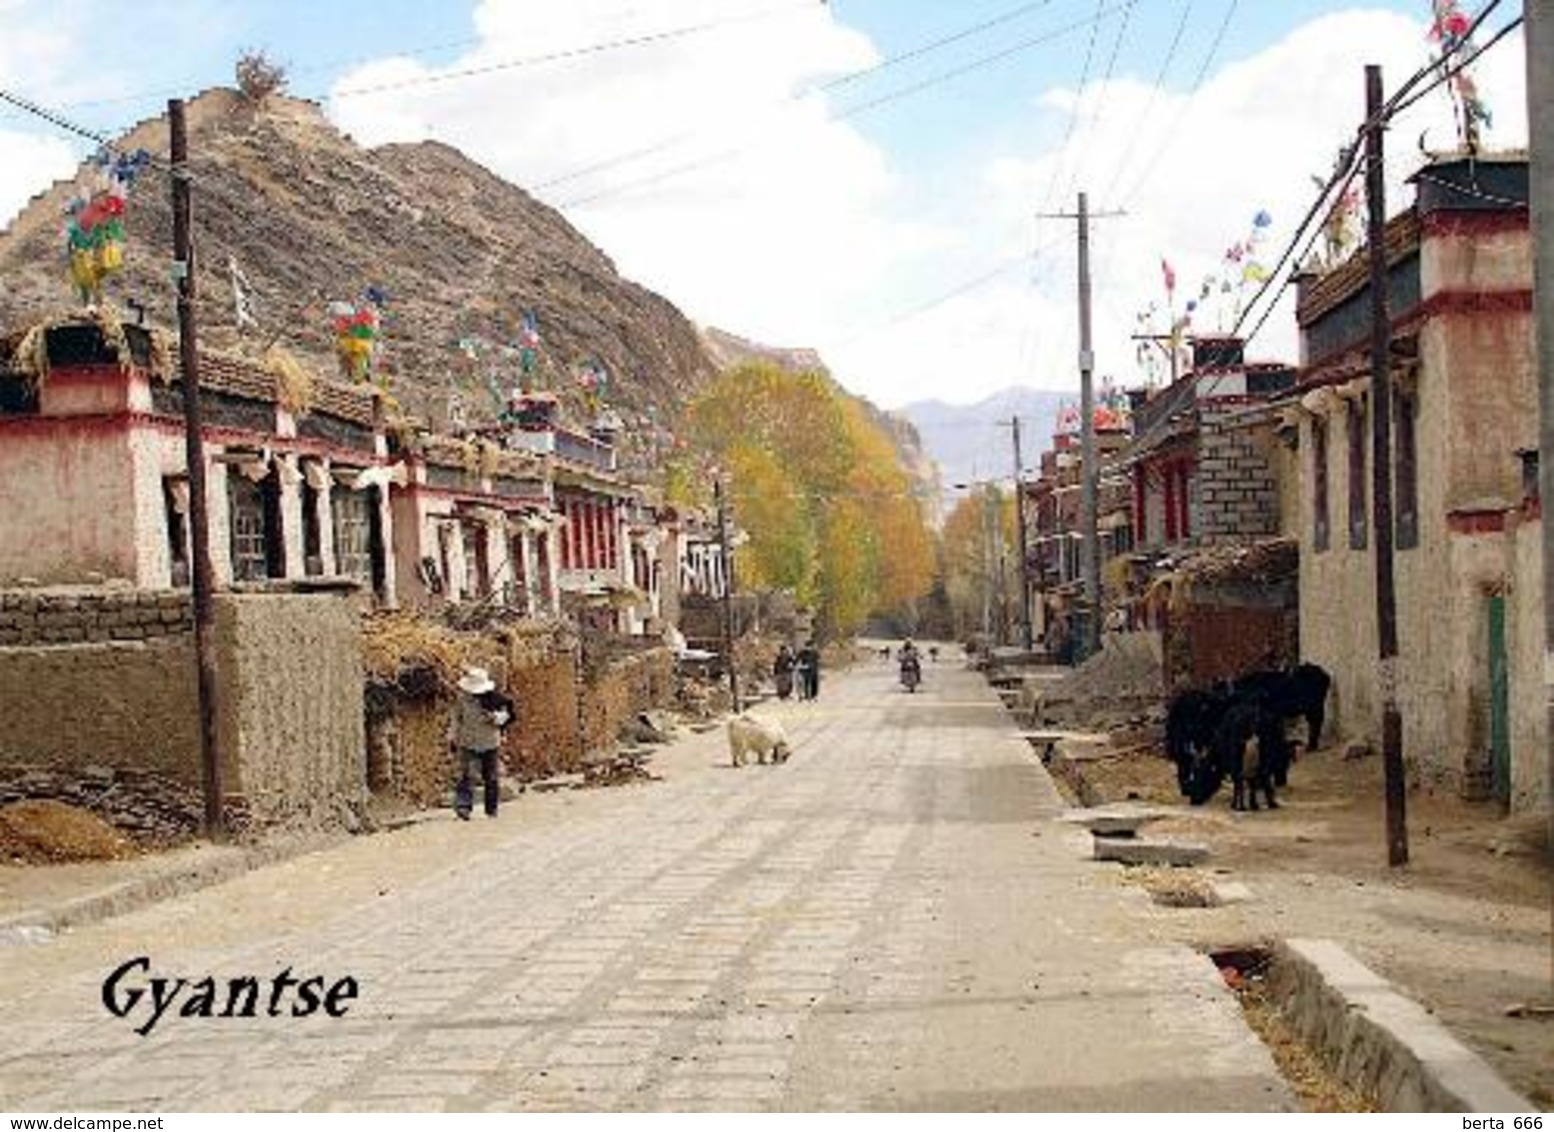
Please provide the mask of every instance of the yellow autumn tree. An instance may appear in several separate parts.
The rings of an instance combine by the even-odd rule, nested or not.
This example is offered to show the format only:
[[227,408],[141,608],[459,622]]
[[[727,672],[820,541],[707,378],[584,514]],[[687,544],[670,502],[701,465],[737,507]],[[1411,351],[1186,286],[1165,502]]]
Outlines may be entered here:
[[[750,538],[740,557],[747,584],[791,590],[818,610],[825,630],[837,636],[855,632],[873,612],[903,610],[932,587],[934,580],[933,541],[893,441],[860,404],[822,373],[791,373],[767,364],[749,364],[724,373],[692,404],[688,417],[695,460],[714,464],[731,472],[736,523]],[[696,491],[695,477],[670,471],[678,490],[688,495]]]

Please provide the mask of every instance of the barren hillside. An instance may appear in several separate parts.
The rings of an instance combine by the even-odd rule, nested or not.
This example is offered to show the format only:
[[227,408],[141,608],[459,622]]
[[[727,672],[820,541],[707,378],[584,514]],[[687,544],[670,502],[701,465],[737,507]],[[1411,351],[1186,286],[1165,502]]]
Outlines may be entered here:
[[[325,373],[335,369],[327,302],[358,299],[369,285],[386,291],[383,368],[392,372],[402,398],[439,420],[451,385],[462,384],[473,410],[488,408],[487,376],[501,388],[513,382],[517,362],[501,348],[515,341],[523,311],[536,311],[543,342],[542,371],[556,390],[573,394],[577,367],[597,358],[611,374],[613,399],[630,420],[651,411],[671,421],[679,405],[715,371],[693,325],[667,300],[619,276],[610,260],[555,211],[448,146],[432,142],[364,149],[336,130],[315,104],[278,96],[256,107],[235,92],[216,88],[189,104],[202,332],[211,345],[257,349],[274,335]],[[0,330],[58,313],[73,302],[66,279],[59,222],[73,187],[61,183],[35,200],[0,237]],[[168,176],[154,167],[141,176],[128,202],[127,267],[109,286],[109,296],[122,310],[132,298],[145,306],[149,320],[166,326],[174,323]],[[235,258],[250,287],[260,328],[238,339],[228,258]],[[164,160],[169,146],[166,121],[154,118],[123,139],[125,149],[143,147]],[[478,363],[467,363],[454,343],[472,337],[487,344]]]

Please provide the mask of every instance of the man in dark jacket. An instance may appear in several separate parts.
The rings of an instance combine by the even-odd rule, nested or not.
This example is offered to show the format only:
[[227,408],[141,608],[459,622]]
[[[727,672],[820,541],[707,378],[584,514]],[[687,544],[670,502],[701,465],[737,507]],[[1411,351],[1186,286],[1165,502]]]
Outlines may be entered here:
[[469,667],[458,682],[460,693],[454,707],[448,728],[448,741],[459,769],[454,808],[460,819],[469,820],[473,805],[472,771],[478,762],[482,779],[484,808],[488,817],[497,817],[499,798],[499,754],[503,733],[514,717],[514,704],[499,691],[485,668]]
[[820,655],[815,642],[811,638],[798,652],[797,659],[802,699],[812,700],[818,698]]

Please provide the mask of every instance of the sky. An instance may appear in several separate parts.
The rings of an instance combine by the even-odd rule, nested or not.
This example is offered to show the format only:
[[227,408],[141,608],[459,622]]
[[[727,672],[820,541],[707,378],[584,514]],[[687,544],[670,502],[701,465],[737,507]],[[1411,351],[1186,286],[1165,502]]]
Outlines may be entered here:
[[[668,297],[693,320],[774,345],[816,347],[844,385],[890,408],[926,398],[965,404],[1012,385],[1077,391],[1076,227],[1071,214],[1082,190],[1098,217],[1091,228],[1096,373],[1121,386],[1147,377],[1133,334],[1163,329],[1213,276],[1194,328],[1228,330],[1255,287],[1223,289],[1227,249],[1256,237],[1253,257],[1273,264],[1363,114],[1363,65],[1381,64],[1388,91],[1431,60],[1430,0],[676,0],[344,0],[336,3],[139,0],[133,29],[107,0],[0,0],[0,87],[59,110],[74,122],[110,134],[161,111],[167,98],[227,82],[239,51],[257,47],[289,66],[292,93],[318,99],[336,125],[365,145],[434,138],[450,143],[561,211],[631,277]],[[88,147],[46,123],[0,106],[0,225],[56,178],[69,176]],[[1423,151],[1456,145],[1452,103],[1442,89],[1398,117],[1387,135],[1391,209],[1404,206]],[[1526,144],[1524,54],[1515,31],[1477,63],[1473,74],[1493,115],[1490,146]],[[1294,360],[1297,340],[1287,298],[1264,322],[1248,352],[1259,358]],[[1487,20],[1480,42],[1520,9],[1514,3]],[[1178,280],[1168,302],[1161,260]]]

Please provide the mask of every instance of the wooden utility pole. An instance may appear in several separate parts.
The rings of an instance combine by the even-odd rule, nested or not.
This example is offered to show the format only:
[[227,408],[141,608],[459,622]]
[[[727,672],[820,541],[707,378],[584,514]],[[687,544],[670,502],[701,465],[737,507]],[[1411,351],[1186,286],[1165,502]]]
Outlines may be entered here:
[[183,395],[191,541],[191,577],[195,632],[195,645],[205,833],[215,839],[225,835],[221,766],[216,727],[217,688],[214,657],[213,574],[210,556],[202,427],[196,316],[197,287],[192,229],[192,207],[185,105],[179,98],[168,103],[171,142],[174,269],[177,286],[181,386]]
[[1121,211],[1090,213],[1087,193],[1079,192],[1076,214],[1049,214],[1055,218],[1077,220],[1078,242],[1078,304],[1080,341],[1079,362],[1081,385],[1081,571],[1084,585],[1085,608],[1080,639],[1082,655],[1075,658],[1081,660],[1099,651],[1101,620],[1100,551],[1098,540],[1098,483],[1099,473],[1094,426],[1094,356],[1092,344],[1091,294],[1092,286],[1090,263],[1089,228],[1091,220],[1123,216]]
[[723,589],[723,642],[733,711],[737,713],[742,710],[735,650],[733,613],[734,565],[730,536],[726,496],[721,473],[714,480],[714,492],[717,509]]
[[1027,526],[1023,489],[1023,466],[1019,417],[1015,415],[1011,420],[1013,456],[1014,460],[1014,485],[1021,594],[1020,604],[1022,631],[1022,648],[1028,652],[1033,649],[1033,628],[1031,594],[1031,581],[1029,572]]
[[1398,867],[1408,862],[1401,716],[1397,699],[1397,633],[1393,559],[1394,542],[1392,492],[1390,339],[1391,335],[1388,293],[1383,133],[1385,127],[1381,68],[1370,64],[1365,69],[1367,119],[1365,144],[1368,217],[1369,284],[1371,301],[1371,406],[1373,426],[1372,482],[1378,640],[1378,682],[1382,708],[1382,750],[1384,767],[1386,828],[1389,865]]
[[1550,815],[1549,843],[1554,844],[1554,517],[1548,510],[1554,498],[1554,106],[1554,4],[1549,0],[1530,0],[1524,5],[1529,131],[1529,190],[1534,270],[1533,309],[1540,409],[1539,495],[1544,517],[1541,522],[1545,657],[1543,669],[1546,728],[1544,757],[1547,777],[1545,803]]

